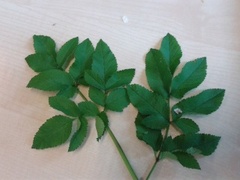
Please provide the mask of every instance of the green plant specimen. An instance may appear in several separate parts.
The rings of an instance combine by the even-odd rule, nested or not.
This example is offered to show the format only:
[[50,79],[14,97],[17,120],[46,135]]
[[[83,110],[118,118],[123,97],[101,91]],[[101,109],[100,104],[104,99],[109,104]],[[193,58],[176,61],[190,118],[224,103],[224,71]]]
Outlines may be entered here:
[[[200,85],[205,78],[207,69],[206,58],[200,58],[186,63],[179,74],[175,72],[179,65],[182,54],[181,49],[175,38],[168,33],[163,39],[160,50],[152,49],[146,54],[146,74],[148,83],[151,90],[137,84],[130,85],[135,73],[135,69],[118,70],[116,58],[108,46],[104,41],[100,40],[95,49],[88,38],[79,44],[78,38],[71,39],[67,42],[56,52],[56,45],[53,39],[47,36],[35,35],[33,37],[35,53],[26,57],[27,64],[38,74],[31,79],[26,87],[47,91],[52,91],[57,92],[55,96],[49,98],[49,105],[53,108],[64,113],[48,119],[39,129],[34,138],[32,148],[37,149],[43,149],[55,147],[65,143],[70,137],[70,143],[68,151],[73,151],[80,147],[87,138],[88,126],[88,121],[94,118],[97,135],[96,140],[99,141],[104,134],[108,132],[130,174],[133,180],[138,178],[116,138],[109,126],[108,111],[122,112],[130,103],[139,111],[135,121],[136,131],[137,137],[149,145],[153,150],[155,157],[155,161],[148,175],[147,179],[149,179],[157,163],[162,159],[170,157],[176,160],[185,167],[196,169],[201,169],[195,157],[196,154],[207,156],[213,153],[217,147],[220,137],[214,135],[199,133],[200,129],[196,122],[191,118],[193,114],[209,114],[217,110],[221,104],[225,91],[222,89],[207,89],[196,95],[191,97],[185,97],[186,93]],[[170,126],[174,127],[180,134],[174,137],[170,133]],[[83,94],[82,87],[88,87],[87,95]],[[75,97],[79,94],[82,100],[78,103]],[[175,105],[170,105],[173,100],[179,100]],[[76,131],[72,133],[72,129],[76,129]],[[77,127],[73,128],[74,123]]]
[[[130,103],[125,86],[131,82],[135,73],[134,69],[117,70],[117,62],[115,57],[106,43],[100,40],[95,50],[89,38],[78,44],[78,38],[74,38],[65,43],[56,53],[55,48],[55,42],[49,36],[33,35],[35,54],[29,55],[26,59],[27,63],[34,71],[39,73],[30,80],[27,87],[47,91],[57,91],[56,96],[49,98],[49,105],[53,108],[60,111],[66,115],[57,115],[47,120],[39,129],[34,138],[32,148],[37,149],[42,149],[54,147],[65,143],[70,136],[72,131],[73,121],[77,121],[77,129],[70,139],[70,143],[68,151],[73,151],[80,147],[86,139],[88,128],[88,119],[95,119],[95,124],[98,137],[97,138],[98,142],[107,130],[108,132],[133,179],[138,179],[126,156],[109,126],[109,120],[107,114],[109,110],[118,112],[122,112]],[[85,86],[89,88],[88,95],[90,99],[82,93],[81,87]],[[82,101],[77,103],[74,99],[77,93],[82,97]],[[74,60],[71,64],[71,60]]]
[[[205,57],[194,60],[186,63],[182,69],[181,72],[175,75],[176,69],[180,63],[180,59],[182,55],[181,49],[176,39],[171,34],[167,34],[163,39],[160,49],[151,49],[146,56],[146,75],[149,86],[151,90],[136,84],[130,85],[127,88],[128,93],[131,103],[137,108],[138,112],[135,122],[137,138],[149,145],[153,149],[155,157],[155,162],[147,178],[148,179],[159,161],[164,158],[170,157],[177,160],[184,167],[195,169],[201,169],[194,155],[199,154],[207,156],[213,153],[217,147],[220,137],[214,135],[199,133],[200,129],[196,122],[188,117],[188,115],[199,114],[210,114],[218,109],[223,99],[225,90],[221,89],[208,89],[201,92],[201,93],[191,97],[185,98],[184,95],[201,84],[205,78],[207,66]],[[179,132],[179,135],[175,137],[170,136],[169,127],[172,126]],[[179,102],[171,107],[170,102],[171,99],[179,99]]]

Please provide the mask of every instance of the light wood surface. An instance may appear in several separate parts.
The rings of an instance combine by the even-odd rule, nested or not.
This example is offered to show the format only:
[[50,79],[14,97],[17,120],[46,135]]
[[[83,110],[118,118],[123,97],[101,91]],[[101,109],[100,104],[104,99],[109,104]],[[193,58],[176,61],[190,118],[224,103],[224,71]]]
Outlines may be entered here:
[[[118,61],[119,69],[136,68],[136,75],[132,83],[147,85],[144,73],[144,59],[146,54],[151,47],[159,47],[162,37],[169,32],[177,38],[182,48],[183,54],[182,63],[199,57],[206,56],[208,61],[208,74],[206,80],[198,89],[214,88],[213,87],[226,89],[225,99],[220,109],[210,116],[203,116],[196,118],[201,128],[201,132],[214,134],[222,137],[217,151],[209,157],[200,157],[199,161],[202,171],[186,169],[174,161],[165,160],[158,164],[151,179],[193,179],[197,180],[208,179],[240,179],[240,99],[239,95],[240,85],[240,0],[184,0],[180,1],[174,0],[134,0],[130,1],[96,0],[49,1],[43,0],[0,0],[0,179],[9,180],[23,179],[131,179],[120,158],[108,134],[99,142],[96,141],[96,133],[93,120],[90,124],[90,132],[87,140],[83,147],[72,153],[67,153],[68,143],[56,148],[40,151],[31,149],[32,140],[35,133],[45,120],[59,113],[49,107],[47,97],[53,94],[25,88],[26,84],[35,73],[28,67],[24,59],[28,55],[33,53],[32,38],[34,34],[50,35],[57,43],[58,47],[70,38],[78,36],[82,40],[90,38],[95,46],[100,38],[109,44]],[[111,127],[117,137],[139,177],[145,177],[154,161],[151,149],[136,138],[134,123],[136,110],[130,105],[123,113],[109,113]],[[125,24],[122,19],[123,15],[129,19]]]

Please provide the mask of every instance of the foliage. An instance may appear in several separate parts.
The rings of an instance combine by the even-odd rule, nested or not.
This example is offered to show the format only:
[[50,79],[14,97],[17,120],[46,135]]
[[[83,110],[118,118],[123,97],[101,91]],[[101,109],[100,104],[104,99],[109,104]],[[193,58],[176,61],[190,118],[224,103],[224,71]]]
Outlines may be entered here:
[[[156,155],[155,165],[160,159],[167,157],[163,154],[169,154],[183,166],[188,168],[199,169],[201,168],[196,159],[196,154],[200,154],[207,156],[213,153],[217,147],[220,137],[208,134],[199,134],[200,129],[196,122],[187,116],[191,114],[209,114],[217,110],[221,104],[223,99],[225,90],[221,89],[207,89],[196,95],[191,97],[185,98],[184,95],[198,86],[202,83],[206,76],[206,72],[207,66],[205,57],[188,62],[184,65],[180,73],[176,74],[176,70],[178,67],[182,53],[180,46],[175,38],[171,34],[167,34],[163,39],[162,44],[160,49],[150,49],[146,57],[146,75],[149,86],[151,90],[136,84],[128,85],[127,89],[130,101],[135,106],[138,111],[135,123],[136,127],[136,133],[138,138],[143,141],[151,147]],[[169,129],[171,125],[179,132],[180,136],[172,137],[169,133]],[[180,99],[177,103],[170,108],[170,101],[173,99]],[[150,177],[152,170],[156,167],[154,165],[148,177]]]
[[[30,68],[37,73],[29,82],[27,87],[46,91],[52,91],[57,92],[55,96],[49,98],[49,105],[53,108],[61,112],[61,114],[48,119],[39,129],[34,138],[32,148],[37,149],[44,149],[58,146],[70,140],[68,151],[73,151],[82,146],[88,135],[88,125],[90,120],[95,120],[95,126],[97,133],[97,142],[101,139],[107,130],[115,145],[133,179],[137,179],[137,177],[117,140],[109,127],[108,111],[122,112],[130,103],[136,108],[138,112],[135,122],[137,138],[147,143],[153,150],[156,158],[154,165],[147,178],[149,178],[156,164],[162,159],[170,157],[176,160],[184,167],[195,169],[201,169],[195,155],[200,154],[206,156],[211,155],[217,147],[220,137],[209,134],[199,133],[200,129],[196,122],[188,116],[195,114],[207,115],[217,110],[220,106],[224,96],[225,90],[221,89],[207,89],[194,96],[186,98],[185,94],[197,87],[202,83],[206,76],[207,63],[205,57],[196,59],[185,64],[180,73],[176,74],[176,69],[178,69],[182,55],[181,48],[176,39],[171,34],[167,34],[162,41],[161,49],[150,49],[146,56],[146,77],[150,90],[138,84],[130,84],[135,74],[135,69],[130,69],[118,70],[117,61],[113,53],[107,44],[101,39],[97,44],[95,49],[90,40],[86,39],[80,43],[77,37],[69,40],[56,52],[56,44],[53,39],[47,36],[35,35],[33,37],[35,53],[26,57],[26,61]],[[169,129],[172,125],[180,134],[175,137],[171,137]],[[84,86],[88,88],[88,92],[87,96],[83,94],[81,88]],[[170,106],[172,98],[179,101],[172,106]],[[76,96],[81,95],[81,101],[77,103]]]

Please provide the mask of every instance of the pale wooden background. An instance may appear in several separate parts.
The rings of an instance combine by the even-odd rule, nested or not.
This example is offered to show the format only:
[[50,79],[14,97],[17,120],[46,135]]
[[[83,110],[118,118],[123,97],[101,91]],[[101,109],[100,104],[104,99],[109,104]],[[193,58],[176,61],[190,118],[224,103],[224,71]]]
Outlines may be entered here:
[[[146,85],[146,80],[144,76],[144,56],[151,47],[159,47],[162,37],[169,32],[177,38],[182,47],[183,53],[183,62],[204,56],[208,57],[208,75],[205,82],[198,88],[202,89],[215,87],[226,88],[226,95],[222,107],[215,113],[206,117],[198,117],[198,123],[201,128],[201,132],[210,133],[222,136],[218,150],[211,156],[198,159],[203,170],[199,171],[182,168],[178,163],[166,160],[159,164],[153,174],[152,179],[240,179],[240,120],[239,116],[240,110],[239,84],[240,80],[240,0],[184,0],[180,1],[174,0],[134,0],[130,1],[96,0],[49,1],[45,0],[0,0],[0,7],[0,142],[0,179],[8,180],[17,179],[131,179],[108,135],[107,135],[98,143],[96,139],[96,132],[92,121],[88,140],[83,147],[72,153],[67,153],[68,143],[59,147],[42,151],[32,150],[31,145],[34,134],[45,120],[59,113],[49,107],[47,97],[52,94],[25,88],[26,84],[35,73],[28,67],[24,59],[28,55],[33,53],[32,38],[34,34],[50,35],[55,40],[59,46],[68,39],[77,36],[82,40],[89,37],[95,45],[100,38],[107,42],[118,59],[119,69],[130,68],[136,68],[136,75],[133,82]],[[153,161],[152,150],[143,143],[137,140],[135,135],[134,118],[137,111],[130,105],[122,114],[116,113],[109,113],[112,128],[131,162],[139,177],[145,177]],[[121,18],[125,15],[130,21],[124,24]]]

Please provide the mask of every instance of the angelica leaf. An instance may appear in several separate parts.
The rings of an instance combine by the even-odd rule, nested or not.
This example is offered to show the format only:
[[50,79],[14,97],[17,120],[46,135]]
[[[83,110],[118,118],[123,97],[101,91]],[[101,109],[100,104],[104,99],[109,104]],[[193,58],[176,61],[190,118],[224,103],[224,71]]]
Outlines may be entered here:
[[97,115],[99,112],[99,111],[96,105],[93,103],[89,101],[84,101],[86,102],[80,102],[78,105],[78,106],[80,110],[81,115],[88,116],[93,116],[93,117]]
[[81,123],[79,128],[74,134],[71,139],[68,151],[73,151],[77,149],[77,148],[81,146],[85,139],[87,135],[88,129],[88,123],[87,121],[83,116],[80,120]]
[[63,96],[68,98],[72,98],[76,93],[77,91],[77,87],[75,86],[69,86],[64,89],[60,90],[57,94],[59,96]]
[[169,122],[162,116],[158,114],[153,114],[155,115],[150,115],[146,117],[142,120],[142,125],[143,125],[149,128],[157,130],[161,130],[165,128],[169,125]]
[[83,78],[85,69],[86,70],[89,70],[91,67],[92,61],[92,57],[94,50],[94,48],[90,40],[88,39],[86,39],[78,45],[75,51],[75,60],[73,64],[71,66],[69,70],[69,72],[73,77],[76,80],[80,79],[78,78]]
[[34,35],[33,38],[34,44],[34,48],[36,53],[48,54],[53,56],[54,57],[56,56],[55,47],[56,45],[53,39],[47,36],[39,35]]
[[212,154],[216,149],[220,139],[220,137],[218,136],[207,134],[182,134],[184,135],[180,135],[174,138],[173,141],[180,151],[186,151],[191,148],[194,148],[200,150],[200,154],[207,156]]
[[167,63],[172,74],[174,74],[175,71],[180,62],[180,58],[182,57],[182,52],[180,47],[175,37],[168,33],[163,39],[161,45],[160,51],[161,51],[166,62]]
[[181,118],[173,122],[175,126],[176,125],[184,134],[191,133],[196,133],[200,130],[197,124],[192,120],[188,118]]
[[195,96],[185,99],[184,99],[172,107],[172,115],[174,120],[175,120],[185,114],[193,114],[191,113],[198,114],[209,114],[217,110],[220,106],[222,102],[224,96],[225,90],[221,89],[207,89],[209,90],[205,90],[199,94]]
[[78,107],[75,103],[76,102],[74,102],[63,96],[53,96],[55,97],[50,97],[49,100],[49,105],[53,108],[60,111],[69,116],[76,117],[78,117],[80,115],[80,111]]
[[55,91],[67,88],[68,87],[74,85],[74,82],[71,76],[67,73],[63,71],[55,69],[51,70],[48,70],[40,73],[32,78],[28,84],[27,87],[47,91]]
[[98,116],[97,115],[95,119],[96,119],[95,127],[96,125],[97,135],[98,133],[97,141],[99,141],[104,134],[106,130],[106,129],[108,126],[108,118],[105,112],[101,112]]
[[169,90],[171,83],[172,75],[165,60],[164,59],[161,52],[157,50],[153,49],[151,49],[146,56],[146,74],[148,83],[151,89],[155,92],[162,95],[164,98],[168,98],[169,94]]
[[63,116],[58,115],[60,116],[55,116],[47,120],[39,129],[34,138],[32,148],[37,149],[42,149],[54,147],[62,144],[67,141],[71,133],[73,119]]
[[162,148],[162,152],[172,152],[178,149],[178,148],[174,142],[171,136],[169,136],[164,140]]
[[199,169],[199,170],[201,169],[198,162],[197,161],[194,157],[194,156],[191,155],[185,152],[173,152],[173,153],[177,158],[177,159],[182,166],[189,168],[195,169]]
[[98,75],[100,79],[104,80],[104,81],[117,71],[117,64],[116,59],[109,47],[104,41],[100,40],[97,44],[95,51],[93,55],[92,71]]
[[118,71],[115,73],[107,80],[106,85],[106,90],[112,89],[115,88],[126,85],[130,84],[133,78],[135,73],[135,69],[126,69],[124,70]]
[[105,96],[104,92],[96,88],[92,87],[90,87],[89,90],[89,96],[91,100],[97,104],[101,105],[102,106],[106,105],[105,104]]
[[136,132],[138,139],[142,140],[143,141],[150,146],[151,146],[154,151],[156,151],[160,150],[161,144],[163,139],[161,131],[157,130],[151,129],[143,125],[142,126],[142,122],[144,118],[144,116],[139,113],[136,118],[135,123],[136,128]]
[[27,63],[28,63],[29,67],[35,71],[36,72],[41,72],[52,69],[57,69],[57,64],[53,56],[52,56],[48,54],[40,53],[35,53],[37,54],[32,54],[28,56],[25,58]]
[[138,110],[142,115],[158,114],[162,116],[167,120],[168,119],[169,111],[168,104],[163,98],[161,95],[155,94],[154,93],[139,85],[135,85],[137,84],[133,85],[129,85],[127,88],[129,98],[131,102]]
[[71,39],[64,44],[60,49],[57,54],[56,60],[59,67],[63,67],[63,65],[65,66],[64,69],[71,58],[72,58],[76,48],[78,44],[78,37],[74,37],[76,38]]
[[117,89],[116,89],[110,92],[111,93],[107,96],[106,101],[106,108],[113,111],[122,112],[124,108],[128,106],[130,102],[128,98],[127,92],[125,88],[119,88]]
[[84,76],[85,80],[89,85],[101,90],[105,90],[105,83],[98,75],[98,74],[93,71],[89,71],[91,70],[87,71],[86,71]]
[[205,79],[206,73],[207,64],[206,63],[206,58],[204,57],[205,58],[200,58],[193,61],[187,62],[183,68],[180,74],[175,77],[174,78],[172,82],[171,89],[171,95],[177,98],[181,98],[185,95],[184,94],[200,85],[203,81]]

